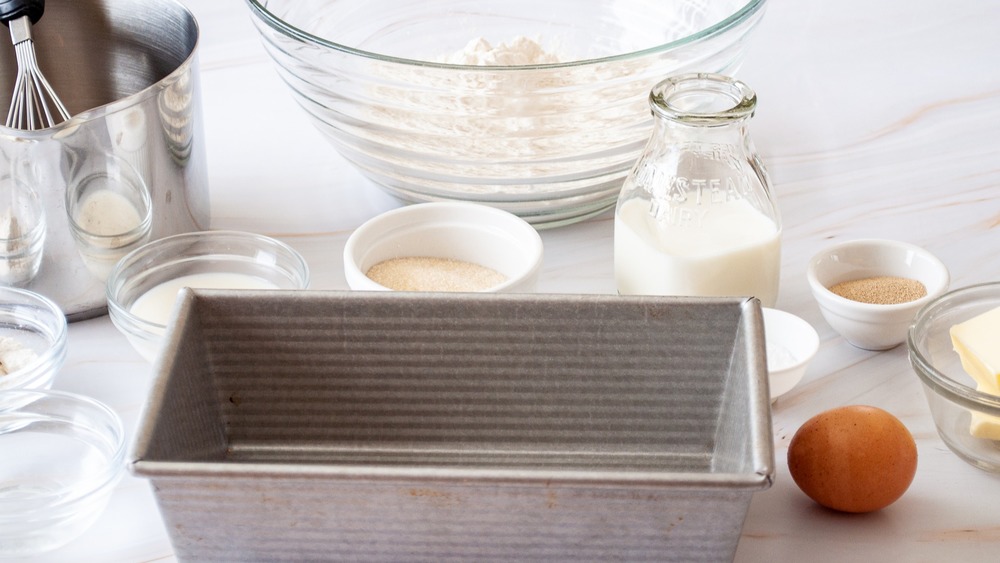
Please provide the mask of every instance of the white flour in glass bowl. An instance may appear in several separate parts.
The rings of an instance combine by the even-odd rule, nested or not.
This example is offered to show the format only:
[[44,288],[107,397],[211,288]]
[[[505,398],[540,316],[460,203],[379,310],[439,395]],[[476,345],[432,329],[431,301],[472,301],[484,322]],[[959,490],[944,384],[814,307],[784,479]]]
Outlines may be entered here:
[[521,36],[517,36],[509,42],[503,42],[494,47],[484,37],[479,37],[472,40],[462,50],[444,57],[439,61],[449,64],[480,66],[519,66],[543,64],[551,64],[564,62],[565,58],[553,51],[547,50],[543,47],[540,41]]

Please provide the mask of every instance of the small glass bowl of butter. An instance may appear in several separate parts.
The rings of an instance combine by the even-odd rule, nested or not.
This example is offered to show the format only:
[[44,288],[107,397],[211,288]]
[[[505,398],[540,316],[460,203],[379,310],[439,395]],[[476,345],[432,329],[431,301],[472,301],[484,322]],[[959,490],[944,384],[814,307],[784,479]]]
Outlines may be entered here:
[[926,397],[939,434],[944,443],[961,458],[972,465],[993,473],[1000,473],[1000,344],[1000,281],[961,288],[944,294],[922,308],[910,328],[907,343],[911,365],[923,384]]
[[295,250],[283,242],[260,234],[222,230],[196,232],[174,235],[147,243],[122,258],[111,272],[107,282],[107,295],[109,316],[114,325],[125,335],[132,346],[150,363],[158,357],[178,292],[185,287],[203,289],[269,289],[284,290],[307,289],[309,281],[309,269],[303,257]]

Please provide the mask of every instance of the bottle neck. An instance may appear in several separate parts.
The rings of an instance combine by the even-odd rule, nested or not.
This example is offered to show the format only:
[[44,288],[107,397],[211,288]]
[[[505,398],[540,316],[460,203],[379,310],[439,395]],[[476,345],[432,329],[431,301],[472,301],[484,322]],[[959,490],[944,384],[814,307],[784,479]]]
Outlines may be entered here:
[[754,113],[756,106],[756,95],[752,89],[742,82],[727,76],[716,74],[694,73],[670,77],[657,84],[651,91],[649,98],[651,110],[658,120],[684,127],[710,128],[724,128],[741,127]]

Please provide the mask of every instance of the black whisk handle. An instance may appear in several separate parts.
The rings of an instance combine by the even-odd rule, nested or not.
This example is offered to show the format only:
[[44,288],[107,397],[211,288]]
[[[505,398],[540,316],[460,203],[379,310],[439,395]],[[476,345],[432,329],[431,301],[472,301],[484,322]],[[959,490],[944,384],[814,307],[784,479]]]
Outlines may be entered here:
[[42,16],[44,9],[44,0],[0,0],[0,20],[6,25],[10,22],[24,16],[28,16],[32,24],[36,23]]

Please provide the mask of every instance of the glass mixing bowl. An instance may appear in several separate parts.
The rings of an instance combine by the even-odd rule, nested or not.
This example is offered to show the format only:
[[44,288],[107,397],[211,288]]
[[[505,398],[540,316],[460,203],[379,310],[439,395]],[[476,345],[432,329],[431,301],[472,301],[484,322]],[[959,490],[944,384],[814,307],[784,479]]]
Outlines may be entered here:
[[266,48],[295,97],[342,155],[374,182],[404,201],[461,200],[487,204],[510,211],[538,226],[554,226],[577,221],[613,207],[624,179],[650,135],[652,122],[647,99],[652,86],[671,73],[697,71],[733,74],[742,61],[749,35],[763,15],[765,0],[525,0],[409,2],[404,0],[247,0]]

